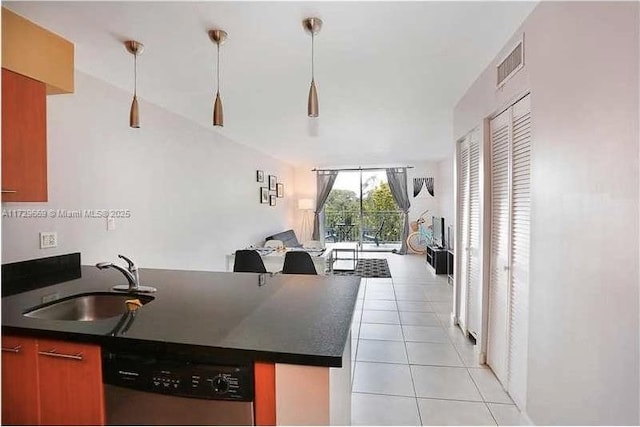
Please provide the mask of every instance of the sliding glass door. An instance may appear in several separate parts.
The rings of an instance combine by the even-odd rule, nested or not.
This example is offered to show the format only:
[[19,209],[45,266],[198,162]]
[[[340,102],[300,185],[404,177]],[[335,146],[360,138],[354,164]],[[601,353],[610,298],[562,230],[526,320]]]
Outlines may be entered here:
[[399,248],[402,223],[400,212],[391,194],[384,169],[372,170],[340,171],[324,208],[324,219],[325,239],[326,243],[343,242],[359,242],[363,250],[390,250]]

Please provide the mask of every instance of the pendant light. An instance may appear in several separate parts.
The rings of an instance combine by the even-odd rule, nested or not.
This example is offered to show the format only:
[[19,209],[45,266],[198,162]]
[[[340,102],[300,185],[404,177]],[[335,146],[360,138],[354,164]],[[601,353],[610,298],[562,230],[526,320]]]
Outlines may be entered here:
[[306,32],[310,33],[312,42],[311,55],[311,82],[308,99],[308,117],[318,117],[319,113],[318,100],[317,92],[314,79],[314,38],[317,33],[319,33],[322,27],[322,20],[315,17],[303,19],[303,27]]
[[134,93],[133,100],[131,105],[130,114],[130,124],[129,124],[131,128],[140,128],[139,119],[139,110],[137,98],[137,59],[138,55],[142,54],[144,49],[144,45],[137,41],[133,40],[129,40],[124,43],[127,50],[130,53],[134,56]]
[[209,37],[217,46],[217,64],[216,68],[217,76],[217,90],[214,103],[213,116],[213,126],[218,126],[223,127],[224,123],[222,102],[220,96],[220,45],[224,43],[228,36],[226,32],[222,30],[217,29],[209,31]]

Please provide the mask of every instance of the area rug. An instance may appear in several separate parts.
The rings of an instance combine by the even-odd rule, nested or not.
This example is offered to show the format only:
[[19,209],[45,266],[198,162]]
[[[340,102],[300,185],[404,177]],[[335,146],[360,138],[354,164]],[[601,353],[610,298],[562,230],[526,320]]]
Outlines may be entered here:
[[333,271],[333,275],[349,276],[353,275],[365,278],[392,278],[386,259],[359,259],[357,263],[355,271]]

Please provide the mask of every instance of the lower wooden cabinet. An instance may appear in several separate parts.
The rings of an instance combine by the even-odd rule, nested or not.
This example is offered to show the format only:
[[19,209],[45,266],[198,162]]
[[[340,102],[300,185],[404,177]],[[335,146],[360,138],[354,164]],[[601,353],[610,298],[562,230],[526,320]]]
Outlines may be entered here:
[[2,342],[2,425],[36,425],[40,423],[37,358],[37,344],[36,339],[8,336],[3,336]]
[[[4,336],[2,344],[3,349],[2,360],[3,373],[2,390],[2,424],[81,425],[104,425],[105,417],[100,347],[95,345],[53,340],[41,340],[29,338]],[[17,345],[23,352],[13,353]],[[14,355],[20,355],[25,359],[17,359]],[[5,377],[10,370],[9,378],[5,382]]]
[[38,340],[38,366],[41,424],[48,425],[103,425],[105,420],[100,346],[49,340]]

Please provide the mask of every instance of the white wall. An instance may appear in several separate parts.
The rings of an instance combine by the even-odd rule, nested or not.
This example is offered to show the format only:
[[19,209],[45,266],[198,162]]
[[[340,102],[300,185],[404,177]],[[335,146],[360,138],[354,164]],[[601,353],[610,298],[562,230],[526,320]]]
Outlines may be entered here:
[[[535,424],[639,424],[639,365],[638,178],[639,8],[637,2],[542,2],[527,19],[521,28],[460,101],[454,112],[454,137],[459,138],[525,90],[531,90],[532,110],[532,181],[530,303],[527,413]],[[495,89],[495,66],[524,30],[525,36],[525,68],[499,91]]]
[[[425,216],[427,219],[427,224],[430,224],[431,216],[441,216],[439,202],[442,197],[442,181],[439,176],[439,170],[437,162],[427,161],[413,162],[410,165],[415,167],[407,170],[407,183],[409,199],[411,204],[409,215],[410,222],[417,220],[421,213],[428,209],[429,211]],[[434,196],[429,195],[425,190],[417,197],[413,197],[413,178],[434,177]]]
[[[301,211],[297,209],[299,199],[306,198],[314,200],[315,205],[316,193],[316,176],[315,172],[312,172],[313,166],[297,166],[294,171],[294,181],[295,185],[292,203],[295,205],[294,226],[295,231],[300,240],[303,240],[303,232],[302,228],[304,211]],[[308,214],[310,228],[307,231],[307,235],[310,241],[313,230],[313,211]]]
[[439,199],[439,207],[440,215],[444,217],[446,221],[446,227],[453,226],[454,224],[454,159],[452,153],[451,157],[445,159],[438,162],[438,175],[440,184]]
[[[226,138],[215,130],[202,127],[152,104],[140,102],[141,129],[128,128],[128,117],[131,95],[85,74],[76,72],[76,94],[49,96],[47,102],[49,203],[2,203],[3,209],[130,209],[132,218],[116,220],[116,231],[106,231],[106,219],[48,218],[40,219],[2,218],[2,263],[80,251],[84,265],[101,261],[115,261],[118,253],[129,255],[142,267],[211,270],[224,270],[224,255],[238,248],[263,240],[267,235],[290,228],[293,223],[293,167]],[[276,207],[259,204],[259,186],[254,176],[258,168],[266,174],[275,174],[285,185],[285,199],[280,198]],[[57,231],[58,248],[41,250],[38,245],[38,231]]]

